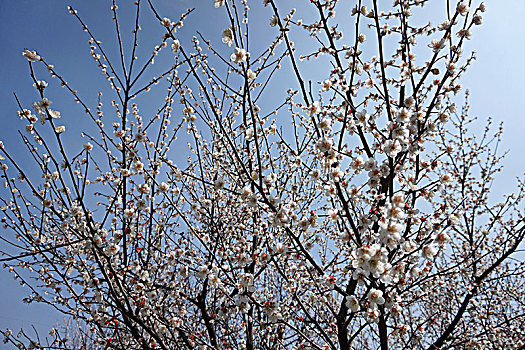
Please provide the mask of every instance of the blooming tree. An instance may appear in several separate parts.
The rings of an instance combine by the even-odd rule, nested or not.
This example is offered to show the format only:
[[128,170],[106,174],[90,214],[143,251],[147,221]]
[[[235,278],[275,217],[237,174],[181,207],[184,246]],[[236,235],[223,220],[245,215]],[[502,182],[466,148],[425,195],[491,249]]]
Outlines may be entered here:
[[[469,1],[406,0],[304,1],[294,10],[291,1],[214,0],[197,5],[213,7],[223,22],[218,33],[197,33],[190,40],[178,35],[181,27],[199,15],[199,8],[169,19],[155,0],[137,0],[133,6],[136,12],[130,37],[122,30],[115,1],[110,4],[119,44],[115,49],[104,47],[74,8],[68,9],[87,33],[91,54],[111,88],[111,97],[100,91],[97,105],[90,105],[46,58],[29,49],[24,51],[37,96],[31,107],[17,98],[19,117],[28,124],[20,134],[30,159],[22,161],[8,145],[0,145],[5,188],[2,192],[2,264],[31,288],[25,301],[46,303],[86,325],[81,344],[104,349],[525,349],[525,269],[517,254],[525,236],[522,181],[514,194],[497,197],[490,194],[495,174],[502,170],[498,148],[502,128],[492,131],[490,120],[483,132],[471,133],[468,98],[457,108],[460,78],[476,56],[461,51],[481,21],[486,5]],[[86,113],[81,123],[92,123],[80,144],[64,141],[76,118],[52,104],[48,84],[61,84]],[[74,348],[56,329],[44,340],[4,330],[5,341],[22,348]],[[151,55],[144,60],[136,58],[143,16],[153,18],[160,35]],[[148,77],[163,54],[171,63],[158,75]],[[141,113],[139,102],[159,103],[154,113]],[[433,12],[440,24],[417,24]]]

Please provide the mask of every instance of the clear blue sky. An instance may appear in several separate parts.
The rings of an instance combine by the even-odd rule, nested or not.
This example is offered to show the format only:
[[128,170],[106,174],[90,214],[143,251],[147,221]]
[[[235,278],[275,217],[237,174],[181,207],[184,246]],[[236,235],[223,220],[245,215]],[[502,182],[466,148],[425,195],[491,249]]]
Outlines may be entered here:
[[[89,92],[87,101],[94,102],[96,95],[91,88],[100,82],[100,74],[96,79],[93,75],[96,70],[87,50],[87,38],[71,15],[67,14],[66,5],[70,4],[77,8],[87,23],[101,35],[103,41],[112,39],[113,25],[109,17],[109,0],[76,0],[72,1],[50,0],[0,0],[0,89],[1,119],[0,138],[7,145],[18,143],[15,130],[24,126],[16,117],[17,106],[13,96],[14,91],[28,104],[36,98],[28,72],[27,62],[20,54],[24,48],[36,49],[68,77],[69,82],[81,92]],[[524,173],[525,159],[522,154],[525,149],[525,119],[523,115],[525,108],[524,86],[525,82],[524,56],[525,28],[522,24],[522,17],[525,12],[525,0],[486,1],[489,10],[485,13],[483,26],[475,28],[472,39],[465,51],[476,49],[478,59],[464,77],[462,84],[471,91],[472,112],[482,119],[492,115],[496,121],[505,121],[505,131],[503,149],[510,149],[511,153],[507,160],[505,173],[496,184],[497,192],[502,193],[514,190],[515,177]],[[62,317],[48,308],[35,305],[27,306],[21,302],[25,290],[4,271],[0,269],[0,329],[10,328],[14,330],[33,325],[43,331],[61,321]],[[189,6],[196,6],[198,11],[187,21],[184,29],[189,35],[193,30],[216,31],[218,37],[223,29],[212,16],[213,0],[163,0],[165,14],[176,19],[181,11]],[[296,2],[298,7],[305,0],[285,0]],[[145,29],[145,36],[154,34]],[[260,4],[262,0],[248,0]],[[121,16],[126,21],[126,12]]]

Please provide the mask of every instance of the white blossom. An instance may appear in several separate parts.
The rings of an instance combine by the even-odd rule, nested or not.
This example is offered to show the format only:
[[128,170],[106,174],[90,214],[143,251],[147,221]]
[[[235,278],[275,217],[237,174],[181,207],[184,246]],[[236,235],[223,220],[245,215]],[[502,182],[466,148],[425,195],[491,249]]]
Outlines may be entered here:
[[235,52],[232,54],[231,55],[231,59],[234,63],[239,64],[245,62],[249,56],[249,52],[248,54],[244,49],[240,48],[235,48]]
[[23,56],[30,62],[35,62],[41,60],[41,57],[35,52],[37,51],[31,51],[27,49],[26,48],[23,52]]

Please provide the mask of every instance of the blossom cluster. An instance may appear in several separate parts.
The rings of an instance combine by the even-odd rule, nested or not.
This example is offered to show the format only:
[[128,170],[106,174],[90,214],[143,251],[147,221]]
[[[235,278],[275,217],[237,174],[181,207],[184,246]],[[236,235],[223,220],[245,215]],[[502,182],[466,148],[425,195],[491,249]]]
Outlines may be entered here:
[[[81,22],[88,36],[89,53],[98,66],[104,83],[93,107],[36,51],[24,50],[36,96],[33,104],[18,101],[24,142],[34,164],[18,161],[16,152],[0,143],[5,187],[0,194],[6,240],[20,251],[1,259],[15,277],[34,287],[25,301],[47,303],[89,325],[91,345],[122,349],[379,349],[469,347],[475,349],[504,347],[498,339],[504,333],[513,347],[523,346],[522,316],[519,310],[524,284],[524,266],[511,260],[524,238],[522,205],[525,194],[521,190],[496,203],[489,197],[494,176],[501,170],[497,146],[502,132],[488,127],[481,136],[471,135],[468,98],[459,111],[456,95],[462,90],[460,79],[476,56],[464,54],[462,48],[482,22],[483,4],[457,0],[438,25],[418,25],[428,1],[364,2],[342,12],[343,1],[312,1],[297,10],[285,1],[265,0],[262,8],[249,9],[248,0],[213,0],[206,10],[224,21],[219,30],[190,37],[178,33],[195,9],[189,9],[177,19],[169,18],[150,1],[121,6],[137,6],[132,58],[121,52],[117,65],[74,8],[68,12]],[[64,141],[75,131],[78,113],[65,111],[49,86],[62,86],[92,123],[76,144]],[[139,43],[139,13],[148,10],[162,34],[145,50]],[[170,66],[154,77],[151,66],[169,59]],[[52,331],[53,346],[64,345],[59,331]],[[6,341],[21,346],[22,340],[5,331]],[[118,5],[109,8],[119,29]],[[37,280],[37,286],[24,273],[29,271]],[[255,43],[252,28],[260,30]],[[126,41],[118,33],[119,47]]]

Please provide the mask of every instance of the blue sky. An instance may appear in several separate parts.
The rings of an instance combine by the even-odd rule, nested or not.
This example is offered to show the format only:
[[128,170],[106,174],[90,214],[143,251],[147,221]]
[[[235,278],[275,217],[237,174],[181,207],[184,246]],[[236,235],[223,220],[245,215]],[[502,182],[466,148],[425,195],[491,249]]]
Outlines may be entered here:
[[[87,37],[73,17],[67,14],[66,6],[71,5],[78,9],[84,19],[100,36],[102,41],[111,43],[114,28],[110,17],[108,0],[75,0],[71,1],[51,0],[0,0],[0,102],[3,107],[0,116],[1,123],[0,138],[7,146],[17,144],[16,129],[25,126],[16,117],[17,106],[13,96],[14,91],[27,105],[37,98],[29,76],[27,61],[20,55],[24,48],[36,49],[64,75],[92,104],[96,97],[93,87],[100,83],[100,75],[94,75],[95,69],[93,61],[88,54]],[[520,176],[525,171],[525,158],[521,155],[525,147],[525,119],[523,115],[525,108],[524,88],[525,72],[523,68],[525,28],[522,24],[522,15],[525,11],[525,0],[500,0],[496,1],[486,1],[488,8],[481,27],[477,27],[465,51],[476,50],[478,59],[463,78],[462,84],[471,91],[472,113],[482,120],[491,115],[496,122],[505,121],[505,130],[503,148],[512,151],[507,159],[505,172],[496,183],[498,194],[513,191],[516,176]],[[21,302],[25,290],[5,272],[0,270],[0,329],[10,328],[14,330],[33,325],[42,331],[60,321],[62,317],[48,308],[34,305],[28,306]],[[162,2],[164,14],[176,19],[179,13],[189,6],[196,6],[197,10],[187,21],[183,31],[186,36],[197,30],[211,33],[215,32],[219,38],[224,26],[216,21],[212,0],[171,0]],[[158,38],[158,30],[144,27],[144,37]],[[72,103],[58,100],[63,103],[61,109],[76,108]],[[130,13],[124,9],[122,16],[123,20],[129,19]],[[248,0],[259,6],[262,0]],[[296,2],[299,7],[302,0],[289,0]]]

